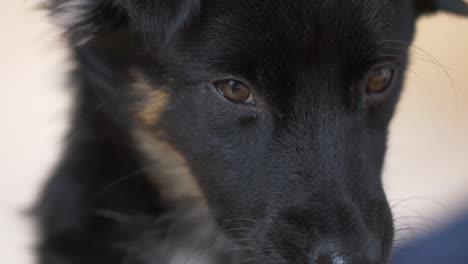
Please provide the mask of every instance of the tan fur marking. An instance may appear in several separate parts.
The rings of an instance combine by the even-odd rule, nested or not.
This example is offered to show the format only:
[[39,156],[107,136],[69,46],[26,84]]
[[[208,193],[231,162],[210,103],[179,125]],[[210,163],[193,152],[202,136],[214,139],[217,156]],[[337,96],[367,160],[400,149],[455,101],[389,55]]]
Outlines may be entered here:
[[148,126],[153,126],[157,124],[160,120],[163,113],[168,103],[169,95],[167,91],[163,88],[153,89],[149,81],[140,73],[135,71],[133,74],[135,79],[135,83],[133,85],[135,92],[142,98],[142,102],[136,105],[135,114],[137,118],[143,125]]
[[146,101],[140,108],[137,112],[137,116],[144,125],[151,126],[156,124],[160,121],[162,114],[166,108],[168,99],[168,92],[161,90],[156,90],[150,92],[144,100]]
[[162,116],[169,102],[169,92],[163,87],[153,87],[148,79],[140,72],[134,69],[131,73],[135,81],[133,85],[134,92],[141,101],[137,103],[134,112],[139,125],[135,132],[137,143],[146,165],[145,171],[148,172],[150,179],[158,188],[164,198],[173,201],[196,198],[204,198],[198,184],[191,171],[184,156],[172,145],[164,138],[164,132],[161,126],[159,126]]
[[133,85],[133,88],[138,91],[143,92],[148,92],[152,90],[153,88],[152,86],[146,77],[139,71],[135,69],[134,68],[131,72],[131,74],[133,77],[135,81]]
[[159,188],[164,198],[171,200],[179,200],[195,198],[203,198],[200,188],[189,167],[186,160],[180,152],[176,148],[166,141],[148,132],[142,131],[137,132],[137,137],[140,147],[140,148],[150,164],[147,170],[149,172],[151,181],[155,183]]

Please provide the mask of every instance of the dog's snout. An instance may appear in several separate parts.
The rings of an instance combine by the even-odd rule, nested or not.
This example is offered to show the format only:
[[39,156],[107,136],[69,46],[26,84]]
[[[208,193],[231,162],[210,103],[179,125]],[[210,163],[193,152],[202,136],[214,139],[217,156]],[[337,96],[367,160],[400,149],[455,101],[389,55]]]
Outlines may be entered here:
[[370,243],[364,248],[360,250],[356,250],[357,247],[354,245],[350,245],[346,248],[342,248],[338,247],[333,244],[326,247],[323,247],[312,255],[310,263],[313,264],[381,264],[382,249],[378,240],[375,240]]
[[257,234],[260,240],[261,250],[265,260],[276,258],[283,260],[271,263],[284,263],[291,264],[295,263],[318,264],[383,264],[388,262],[393,239],[393,226],[391,212],[384,195],[375,195],[370,199],[371,195],[360,195],[352,192],[343,187],[343,192],[325,193],[319,190],[312,194],[301,191],[301,186],[296,186],[295,192],[286,197],[288,202],[288,208],[280,207],[276,204],[271,206],[266,217],[267,221],[261,224],[261,229]]

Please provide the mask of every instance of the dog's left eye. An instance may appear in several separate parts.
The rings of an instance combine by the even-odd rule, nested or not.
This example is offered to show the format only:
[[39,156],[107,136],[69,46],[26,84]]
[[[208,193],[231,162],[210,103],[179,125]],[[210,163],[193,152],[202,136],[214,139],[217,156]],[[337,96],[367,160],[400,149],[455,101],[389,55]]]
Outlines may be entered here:
[[240,81],[232,79],[226,79],[224,80],[215,81],[214,84],[215,88],[227,99],[232,102],[237,103],[253,103],[254,101],[250,88],[247,85]]
[[387,90],[390,86],[392,82],[394,73],[394,71],[392,68],[384,67],[378,67],[371,71],[369,76],[367,80],[366,92],[369,94],[380,94]]

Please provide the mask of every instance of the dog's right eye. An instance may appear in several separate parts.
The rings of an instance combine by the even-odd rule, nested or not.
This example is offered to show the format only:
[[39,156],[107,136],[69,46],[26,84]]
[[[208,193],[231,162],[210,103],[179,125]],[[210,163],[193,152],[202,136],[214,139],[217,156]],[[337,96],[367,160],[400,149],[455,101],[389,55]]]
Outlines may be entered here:
[[237,80],[231,79],[226,79],[224,80],[220,80],[213,83],[215,87],[221,95],[230,101],[236,103],[255,103],[249,87],[245,84]]
[[368,94],[380,94],[386,91],[390,86],[393,79],[394,71],[392,68],[388,67],[379,67],[372,70],[368,78],[366,90]]

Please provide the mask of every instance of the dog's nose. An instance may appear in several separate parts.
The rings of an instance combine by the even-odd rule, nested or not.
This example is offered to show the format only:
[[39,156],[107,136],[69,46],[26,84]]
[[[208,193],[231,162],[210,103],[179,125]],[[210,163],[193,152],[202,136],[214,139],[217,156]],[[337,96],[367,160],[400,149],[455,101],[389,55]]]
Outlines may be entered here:
[[351,247],[355,250],[352,251],[341,250],[333,245],[327,247],[329,248],[316,253],[310,264],[381,264],[381,247],[379,242],[375,241],[377,243],[368,244],[365,249],[361,250],[356,250],[359,247]]

